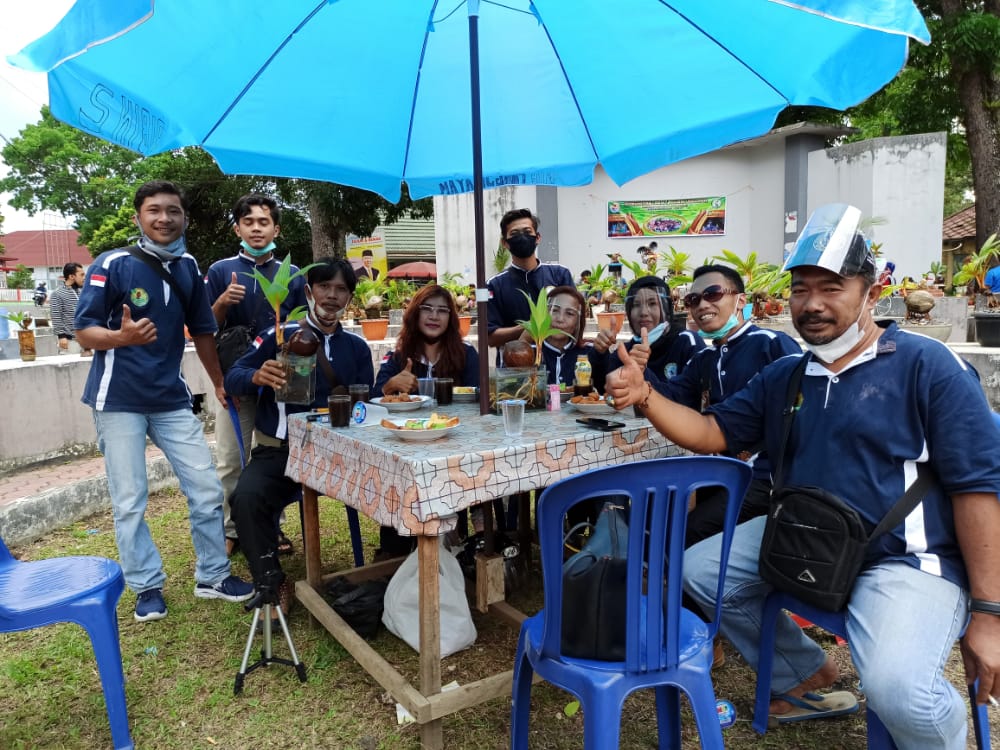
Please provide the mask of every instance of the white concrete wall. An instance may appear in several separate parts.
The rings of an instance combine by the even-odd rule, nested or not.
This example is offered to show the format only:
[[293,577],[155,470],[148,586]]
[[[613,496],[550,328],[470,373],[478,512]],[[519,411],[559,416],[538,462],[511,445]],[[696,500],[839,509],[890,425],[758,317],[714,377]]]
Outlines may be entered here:
[[[727,248],[742,256],[755,250],[763,261],[780,262],[783,225],[784,142],[778,141],[752,147],[727,149],[664,167],[618,187],[599,166],[591,185],[558,189],[558,259],[574,272],[608,260],[607,254],[618,252],[626,259],[639,260],[635,249],[655,238],[607,239],[607,202],[614,200],[649,200],[724,195],[727,199],[727,228],[724,236],[666,237],[657,241],[662,252],[670,246],[689,254],[696,265]],[[460,273],[474,282],[474,220],[472,194],[434,198],[438,269]],[[519,206],[536,210],[535,187],[506,187],[485,192],[486,256],[489,264],[499,240],[499,219],[505,211]],[[539,216],[543,243],[554,234],[551,230],[552,217]]]
[[927,272],[932,262],[940,260],[943,211],[946,135],[941,133],[875,139],[811,153],[809,158],[808,202],[810,211],[823,203],[846,202],[857,206],[868,216],[881,217],[887,223],[872,228],[873,241],[883,244],[882,256],[896,263],[895,277],[899,280],[908,275],[915,278]]
[[[72,355],[38,357],[34,362],[22,362],[18,359],[0,361],[0,401],[4,406],[3,418],[0,422],[0,473],[34,462],[92,452],[96,447],[96,435],[91,409],[80,401],[92,360]],[[185,350],[182,367],[184,376],[194,394],[214,394],[211,384],[193,348]]]

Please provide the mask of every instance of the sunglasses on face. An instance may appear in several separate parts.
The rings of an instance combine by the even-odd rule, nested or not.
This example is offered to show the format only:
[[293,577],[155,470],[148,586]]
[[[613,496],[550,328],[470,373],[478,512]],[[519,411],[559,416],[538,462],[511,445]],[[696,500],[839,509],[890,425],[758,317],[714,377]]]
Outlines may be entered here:
[[740,292],[734,289],[726,289],[719,285],[712,285],[703,290],[701,293],[690,293],[682,297],[686,307],[691,308],[697,307],[703,299],[709,303],[714,303],[719,302],[726,294],[740,294]]

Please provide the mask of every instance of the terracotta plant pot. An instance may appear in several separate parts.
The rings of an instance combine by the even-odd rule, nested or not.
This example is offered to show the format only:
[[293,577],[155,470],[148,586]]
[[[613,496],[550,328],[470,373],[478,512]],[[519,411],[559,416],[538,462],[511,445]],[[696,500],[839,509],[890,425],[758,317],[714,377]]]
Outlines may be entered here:
[[598,327],[601,329],[610,329],[615,336],[621,331],[625,318],[625,312],[598,312],[597,317]]
[[17,330],[20,355],[21,359],[26,362],[35,361],[36,357],[35,334],[33,330]]
[[458,317],[459,325],[459,332],[462,337],[469,335],[471,328],[471,324],[472,320],[471,316],[465,315],[461,315]]
[[370,341],[379,341],[385,339],[388,331],[389,320],[386,318],[377,318],[373,319],[366,319],[360,321],[364,337]]

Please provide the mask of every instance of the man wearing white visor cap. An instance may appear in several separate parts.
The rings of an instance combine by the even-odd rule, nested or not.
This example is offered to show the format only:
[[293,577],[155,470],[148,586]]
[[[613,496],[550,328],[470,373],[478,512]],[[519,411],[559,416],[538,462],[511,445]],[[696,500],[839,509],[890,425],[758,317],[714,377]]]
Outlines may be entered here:
[[[701,413],[670,401],[646,385],[640,370],[621,349],[622,368],[608,375],[608,391],[620,409],[637,403],[656,428],[671,440],[697,453],[738,452],[763,443],[773,460],[783,454],[784,486],[814,486],[836,496],[857,512],[870,532],[916,480],[919,466],[930,480],[917,505],[903,521],[871,541],[846,605],[848,640],[868,705],[877,712],[899,748],[966,748],[966,703],[943,675],[944,666],[963,629],[962,651],[969,681],[979,677],[978,703],[1000,695],[1000,556],[1000,465],[994,453],[1000,434],[974,371],[938,341],[872,320],[872,311],[882,289],[875,281],[875,261],[860,227],[861,211],[849,205],[821,206],[810,218],[784,267],[791,272],[791,315],[809,353],[785,357],[764,368],[745,388]],[[835,661],[783,613],[777,624],[771,704],[772,721],[779,723],[839,715],[857,710],[855,698],[846,692],[820,693],[839,677]],[[772,587],[759,577],[758,558],[766,516],[737,526],[726,573],[721,631],[754,667],[758,665],[761,607]],[[712,537],[686,550],[684,588],[707,611],[713,607],[719,571],[721,536]],[[973,442],[954,439],[955,423],[978,425],[981,433]],[[791,394],[794,405],[790,434],[783,452],[784,413]],[[790,381],[805,356],[806,362],[797,396],[789,393]]]

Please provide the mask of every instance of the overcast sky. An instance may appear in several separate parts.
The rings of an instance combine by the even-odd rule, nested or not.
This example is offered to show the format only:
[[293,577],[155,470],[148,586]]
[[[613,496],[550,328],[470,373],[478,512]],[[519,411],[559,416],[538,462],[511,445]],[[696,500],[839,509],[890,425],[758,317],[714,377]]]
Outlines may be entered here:
[[[45,34],[62,18],[73,4],[73,0],[0,0],[0,147],[8,140],[14,138],[25,125],[38,122],[40,107],[47,102],[46,75],[38,73],[29,73],[13,67],[6,62],[6,56],[17,52],[34,39]],[[0,193],[0,214],[4,215],[3,231],[8,232],[29,229],[60,228],[64,222],[56,216],[39,214],[33,217],[13,209],[7,203],[9,196]],[[0,161],[0,173],[5,174],[7,169]]]

